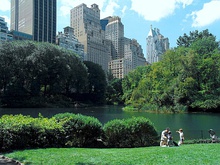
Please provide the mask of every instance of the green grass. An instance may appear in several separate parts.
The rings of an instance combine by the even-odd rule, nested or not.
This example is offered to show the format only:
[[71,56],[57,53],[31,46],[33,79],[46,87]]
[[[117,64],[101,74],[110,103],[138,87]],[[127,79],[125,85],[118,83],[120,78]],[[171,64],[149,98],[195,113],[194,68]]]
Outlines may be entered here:
[[42,149],[38,149],[19,151],[15,151],[12,153],[5,154],[5,156],[18,160],[26,165],[32,164],[35,165],[161,165],[159,164],[168,165],[216,165],[220,164],[220,153],[219,155],[220,143],[216,144],[197,144],[183,145],[179,147],[152,147],[134,148],[112,149],[99,149],[77,148],[56,148]]

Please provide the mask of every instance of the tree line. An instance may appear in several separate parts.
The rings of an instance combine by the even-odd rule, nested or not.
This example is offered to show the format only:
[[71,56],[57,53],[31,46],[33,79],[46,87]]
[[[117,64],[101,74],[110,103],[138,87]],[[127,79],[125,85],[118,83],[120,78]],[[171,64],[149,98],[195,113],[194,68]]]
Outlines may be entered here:
[[142,66],[132,71],[122,79],[113,78],[111,72],[107,74],[102,70],[101,66],[89,61],[81,61],[79,57],[71,51],[69,51],[58,46],[47,43],[39,43],[31,41],[23,41],[5,42],[0,45],[0,100],[1,106],[12,107],[46,107],[51,106],[66,107],[71,106],[70,102],[87,102],[97,104],[126,104],[128,109],[146,110],[164,112],[197,111],[218,111],[220,107],[220,45],[215,36],[207,30],[199,32],[197,30],[189,33],[189,35],[185,34],[177,39],[177,47],[167,51],[163,55],[161,61],[146,66]]
[[0,88],[1,106],[10,107],[37,107],[48,106],[50,103],[55,104],[59,102],[63,104],[62,106],[67,106],[65,102],[78,101],[86,101],[98,103],[103,103],[105,99],[104,96],[106,89],[106,76],[100,65],[88,61],[82,62],[78,56],[72,52],[55,45],[48,43],[39,43],[32,41],[15,41],[11,42],[5,42],[0,45]]
[[177,39],[177,47],[165,52],[161,61],[148,66],[140,67],[130,73],[122,80],[123,98],[128,106],[141,110],[171,111],[171,112],[188,111],[213,111],[215,112],[220,110],[220,50],[219,43],[214,35],[213,35],[207,30],[200,32],[196,31],[190,32],[190,35],[185,34]]

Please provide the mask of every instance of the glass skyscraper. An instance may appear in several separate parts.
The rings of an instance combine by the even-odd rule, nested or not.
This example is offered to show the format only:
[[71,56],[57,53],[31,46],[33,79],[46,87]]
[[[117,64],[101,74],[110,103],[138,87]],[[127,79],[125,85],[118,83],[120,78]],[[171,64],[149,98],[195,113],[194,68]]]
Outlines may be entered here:
[[57,6],[57,0],[11,0],[11,30],[14,30],[32,35],[33,36],[33,40],[41,42],[46,42],[55,43],[56,39],[56,20],[57,14],[56,10]]

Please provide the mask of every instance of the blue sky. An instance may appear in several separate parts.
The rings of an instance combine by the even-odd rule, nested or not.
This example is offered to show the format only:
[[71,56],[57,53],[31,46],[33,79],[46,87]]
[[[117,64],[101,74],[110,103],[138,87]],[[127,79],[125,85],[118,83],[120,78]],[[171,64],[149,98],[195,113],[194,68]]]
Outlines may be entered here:
[[[151,24],[153,28],[159,28],[162,35],[169,38],[170,46],[171,48],[176,46],[176,40],[185,33],[187,34],[191,31],[199,30],[200,31],[207,29],[214,35],[215,35],[218,41],[220,40],[220,0],[57,0],[57,31],[63,31],[63,28],[70,25],[70,9],[74,8],[74,7],[83,3],[90,7],[94,3],[98,4],[101,11],[101,18],[104,18],[108,16],[117,16],[121,17],[122,22],[124,25],[125,37],[132,39],[134,38],[139,42],[143,49],[143,52],[146,56],[146,38],[150,29]],[[0,0],[0,16],[4,16],[10,27],[10,0]]]

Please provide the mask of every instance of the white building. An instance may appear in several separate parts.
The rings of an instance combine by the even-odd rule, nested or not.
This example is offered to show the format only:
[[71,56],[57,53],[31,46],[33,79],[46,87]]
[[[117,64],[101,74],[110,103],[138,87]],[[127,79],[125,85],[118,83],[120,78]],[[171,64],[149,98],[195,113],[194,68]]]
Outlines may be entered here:
[[84,45],[80,43],[76,37],[75,37],[74,33],[74,29],[70,27],[65,27],[64,29],[64,33],[60,32],[58,32],[57,39],[56,38],[57,42],[56,40],[57,45],[58,45],[64,48],[72,51],[78,55],[79,55],[80,59],[83,60],[86,58],[86,54],[84,52]]
[[152,64],[152,63],[157,62],[161,60],[161,57],[164,52],[169,49],[169,39],[164,37],[157,28],[153,29],[152,30],[152,26],[151,26],[149,31],[148,36],[146,40],[147,40],[147,61]]

